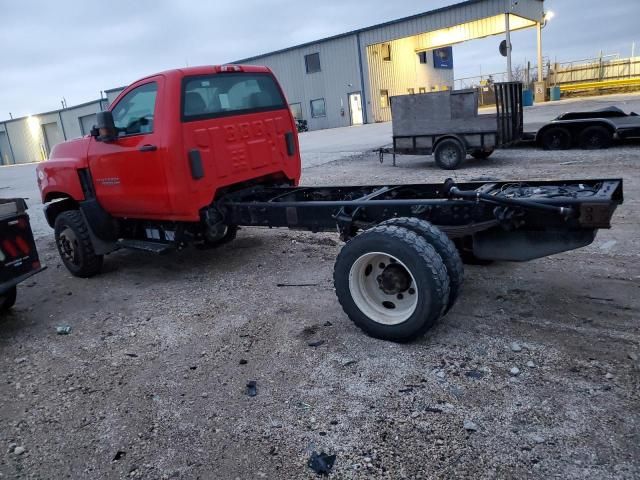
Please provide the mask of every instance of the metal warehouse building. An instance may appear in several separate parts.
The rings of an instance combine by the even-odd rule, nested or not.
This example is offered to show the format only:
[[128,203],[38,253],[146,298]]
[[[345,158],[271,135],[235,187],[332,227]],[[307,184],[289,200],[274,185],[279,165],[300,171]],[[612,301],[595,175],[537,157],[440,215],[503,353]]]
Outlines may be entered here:
[[[281,83],[295,116],[307,120],[311,130],[387,121],[391,120],[390,96],[435,91],[454,87],[452,44],[531,27],[538,26],[538,62],[541,63],[540,30],[543,19],[543,0],[468,0],[447,7],[254,57],[238,60],[231,63],[265,65],[273,70]],[[32,116],[0,122],[0,158],[4,164],[44,161],[55,143],[87,134],[95,121],[95,114],[113,101],[122,88],[105,90],[107,99]]]
[[470,0],[458,4],[255,57],[239,60],[233,63],[266,65],[274,71],[284,89],[295,116],[308,120],[310,129],[332,128],[365,123],[382,122],[391,120],[389,97],[411,93],[421,93],[453,87],[453,65],[451,46],[464,41],[505,33],[507,22],[511,31],[541,25],[543,14],[543,0]]

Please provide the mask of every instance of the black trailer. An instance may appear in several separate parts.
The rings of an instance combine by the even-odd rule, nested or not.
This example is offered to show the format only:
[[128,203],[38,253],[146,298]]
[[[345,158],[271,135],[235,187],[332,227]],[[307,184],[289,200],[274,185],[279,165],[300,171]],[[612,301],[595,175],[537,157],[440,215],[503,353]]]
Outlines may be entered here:
[[457,184],[449,179],[441,184],[389,185],[330,187],[272,187],[258,186],[226,194],[215,203],[215,211],[206,212],[209,221],[226,225],[233,238],[237,226],[285,227],[316,232],[338,230],[346,243],[335,263],[334,282],[338,298],[348,316],[369,335],[395,341],[407,341],[423,333],[453,306],[462,287],[463,271],[460,253],[481,260],[526,261],[586,246],[593,242],[598,229],[609,228],[613,212],[623,200],[622,179],[544,181],[485,182]]
[[560,115],[550,122],[544,125],[534,134],[527,136],[536,142],[538,146],[546,150],[565,150],[576,146],[583,149],[607,149],[615,139],[622,140],[634,138],[640,138],[640,116],[633,112],[628,114],[614,106],[592,111],[582,112],[567,112]]
[[16,301],[17,285],[21,282],[43,270],[39,259],[28,216],[26,212],[27,208],[26,202],[22,199],[0,199],[0,311],[4,311],[12,307]]
[[478,93],[475,89],[438,92],[415,95],[404,95],[391,98],[393,130],[393,147],[389,149],[383,148],[379,150],[379,160],[383,163],[385,153],[392,153],[395,167],[397,154],[414,155],[434,155],[436,163],[442,169],[457,169],[468,154],[477,159],[487,159],[496,148],[502,148],[515,144],[523,137],[523,124],[522,84],[518,82],[495,83],[496,103],[496,115],[478,115]]

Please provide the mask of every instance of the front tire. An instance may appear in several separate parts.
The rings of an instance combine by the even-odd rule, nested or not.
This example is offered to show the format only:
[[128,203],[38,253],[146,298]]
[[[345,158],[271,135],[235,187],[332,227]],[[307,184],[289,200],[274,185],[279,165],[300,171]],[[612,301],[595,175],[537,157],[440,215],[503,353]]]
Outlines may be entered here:
[[8,310],[14,306],[16,301],[17,295],[17,288],[18,287],[14,286],[0,295],[0,312],[4,312]]
[[435,324],[448,304],[450,287],[446,268],[439,254],[426,240],[416,233],[405,228],[392,225],[380,225],[362,233],[348,242],[337,257],[334,269],[334,283],[338,299],[345,312],[356,325],[372,337],[398,342],[407,342],[418,337]]
[[76,210],[64,211],[56,218],[55,225],[55,238],[60,256],[67,269],[75,276],[82,278],[88,278],[94,276],[100,272],[103,264],[103,256],[95,253],[88,228],[80,211]]

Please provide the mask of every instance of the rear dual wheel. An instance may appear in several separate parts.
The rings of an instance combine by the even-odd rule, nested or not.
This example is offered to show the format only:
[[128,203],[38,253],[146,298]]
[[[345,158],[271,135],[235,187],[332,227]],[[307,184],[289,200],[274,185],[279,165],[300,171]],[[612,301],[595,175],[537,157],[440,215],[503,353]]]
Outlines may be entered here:
[[[400,342],[410,341],[426,332],[452,305],[461,285],[461,277],[456,273],[450,275],[446,264],[438,250],[445,252],[440,244],[428,236],[421,235],[416,229],[425,227],[416,219],[397,219],[370,229],[355,237],[344,246],[337,259],[334,270],[334,282],[338,299],[345,312],[354,323],[368,334],[376,338]],[[444,252],[447,262],[451,265],[449,254]],[[422,222],[433,229],[438,230],[426,222]],[[391,222],[400,221],[398,225]]]

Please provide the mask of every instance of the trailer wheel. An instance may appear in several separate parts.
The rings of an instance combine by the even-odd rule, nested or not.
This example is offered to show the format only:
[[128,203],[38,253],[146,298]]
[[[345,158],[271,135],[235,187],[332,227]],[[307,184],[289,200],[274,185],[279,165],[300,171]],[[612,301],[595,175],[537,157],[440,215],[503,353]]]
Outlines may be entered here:
[[103,256],[95,253],[89,233],[88,228],[80,211],[76,210],[70,210],[61,213],[56,219],[55,224],[55,239],[61,259],[69,271],[75,276],[83,278],[89,278],[99,273],[102,267],[103,261]]
[[372,337],[399,342],[409,341],[421,335],[437,321],[449,300],[449,279],[445,265],[433,246],[413,231],[392,225],[381,225],[365,231],[348,242],[337,257],[334,269],[334,283],[338,299],[345,312],[354,323]]
[[489,150],[485,150],[477,149],[472,152],[471,155],[474,159],[482,160],[490,157],[494,151],[494,149]]
[[416,233],[426,240],[436,251],[440,256],[446,268],[450,283],[450,291],[448,304],[445,307],[443,315],[447,313],[455,303],[461,290],[464,280],[464,267],[463,262],[454,243],[449,238],[446,234],[426,220],[413,217],[401,217],[388,220],[380,224],[381,226],[388,225],[392,225],[405,228]]
[[452,138],[447,138],[437,144],[434,151],[435,162],[440,168],[448,170],[454,170],[458,168],[464,159],[466,155],[465,149],[461,142]]
[[13,285],[13,287],[6,291],[0,294],[0,312],[6,311],[13,307],[16,301],[17,295],[17,287]]
[[580,134],[579,139],[579,144],[582,149],[592,150],[609,148],[613,139],[611,132],[605,127],[596,125],[585,128]]
[[548,129],[542,134],[541,143],[544,150],[565,150],[571,148],[572,138],[571,133],[565,127],[553,127]]

